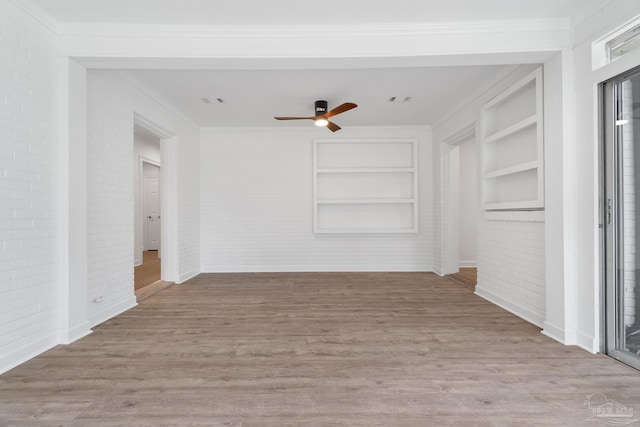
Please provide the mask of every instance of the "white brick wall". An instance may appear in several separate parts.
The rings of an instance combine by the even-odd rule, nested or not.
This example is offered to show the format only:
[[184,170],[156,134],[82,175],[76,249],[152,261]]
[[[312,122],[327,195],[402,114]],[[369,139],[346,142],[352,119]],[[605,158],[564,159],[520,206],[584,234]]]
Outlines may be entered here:
[[198,129],[112,71],[90,70],[88,74],[88,229],[88,314],[92,325],[102,322],[135,304],[133,292],[134,241],[133,212],[134,207],[133,192],[133,134],[134,112],[139,114],[173,133],[178,138],[177,161],[178,180],[177,185],[179,235],[178,240],[178,274],[182,277],[199,273],[199,135]]
[[[92,325],[101,322],[111,307],[118,306],[133,297],[133,121],[130,96],[126,86],[115,86],[110,80],[98,78],[100,74],[90,71],[88,75],[87,93],[88,105],[87,117],[88,121],[88,264],[88,311]],[[95,298],[102,298],[100,303],[95,302]]]
[[[478,227],[478,284],[476,290],[478,294],[502,306],[520,316],[540,326],[546,317],[544,213],[501,212],[481,215]],[[441,146],[443,140],[475,121],[479,120],[481,105],[501,92],[532,70],[536,66],[524,66],[519,69],[474,100],[470,100],[462,109],[434,127],[434,137],[433,152],[434,159],[442,159]],[[434,162],[434,177],[436,193],[434,200],[435,231],[434,246],[434,271],[442,272],[447,243],[443,237],[443,222],[449,213],[443,211],[443,206],[447,205],[447,194],[441,191],[446,174],[442,160]],[[483,169],[478,165],[478,172]]]
[[478,280],[477,293],[539,326],[544,322],[546,313],[545,270],[545,242],[543,213],[489,212],[480,220],[478,236]]
[[267,271],[432,270],[432,168],[430,127],[369,128],[346,128],[340,131],[339,138],[398,137],[418,138],[419,173],[420,233],[412,235],[313,235],[312,174],[312,138],[331,138],[326,130],[311,126],[298,128],[222,129],[208,129],[203,132],[201,153],[202,219],[202,265],[204,271]]
[[0,0],[0,320],[0,372],[57,343],[57,329],[59,322],[59,289],[57,259],[57,153],[55,112],[56,60],[54,34],[5,0]]

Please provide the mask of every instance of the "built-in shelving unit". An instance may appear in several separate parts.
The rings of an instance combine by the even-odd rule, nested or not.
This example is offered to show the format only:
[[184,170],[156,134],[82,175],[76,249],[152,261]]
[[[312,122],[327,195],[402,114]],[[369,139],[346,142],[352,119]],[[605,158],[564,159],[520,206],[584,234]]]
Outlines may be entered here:
[[314,233],[418,233],[418,217],[417,142],[412,139],[315,139],[313,143]]
[[483,209],[490,210],[544,209],[543,122],[542,66],[482,106],[483,186]]

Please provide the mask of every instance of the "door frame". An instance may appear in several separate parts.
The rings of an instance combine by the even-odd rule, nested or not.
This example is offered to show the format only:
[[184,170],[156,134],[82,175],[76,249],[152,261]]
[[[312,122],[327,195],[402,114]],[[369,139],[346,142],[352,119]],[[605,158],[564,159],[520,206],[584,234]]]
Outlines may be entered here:
[[[178,282],[177,266],[178,264],[177,249],[178,236],[177,229],[177,201],[176,173],[177,167],[176,150],[177,138],[173,134],[154,122],[137,113],[134,113],[134,123],[154,134],[160,139],[160,177],[160,210],[162,214],[160,247],[162,252],[161,275],[161,280],[168,282]],[[141,166],[139,173],[143,174]]]
[[[462,144],[472,139],[478,144],[478,121],[473,120],[443,139],[441,146],[441,175],[442,179],[441,188],[441,227],[442,237],[441,256],[442,262],[441,271],[442,276],[459,272],[460,259],[459,252],[459,205],[457,198],[451,197],[455,193],[458,197],[460,172],[459,167],[459,156],[457,161],[451,157],[451,153]],[[481,150],[475,150],[479,159],[481,155]]]
[[601,333],[600,348],[601,352],[635,368],[640,369],[640,360],[617,348],[620,338],[624,336],[624,327],[619,329],[620,317],[618,310],[623,302],[619,290],[620,282],[622,278],[618,267],[619,255],[623,250],[622,243],[618,238],[618,228],[621,218],[617,203],[620,198],[620,189],[619,174],[620,168],[619,147],[617,147],[619,130],[615,123],[615,106],[611,112],[607,109],[614,107],[616,83],[629,77],[640,73],[640,67],[635,67],[611,78],[599,84],[599,114],[600,144],[599,151],[600,217],[599,221],[601,257],[600,256],[601,276],[600,297],[602,302],[601,306],[600,321]]

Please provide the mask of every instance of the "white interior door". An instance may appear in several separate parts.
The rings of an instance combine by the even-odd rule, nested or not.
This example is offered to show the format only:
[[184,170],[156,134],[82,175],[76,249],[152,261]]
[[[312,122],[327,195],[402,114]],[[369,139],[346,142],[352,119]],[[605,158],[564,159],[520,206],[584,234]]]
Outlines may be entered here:
[[160,246],[160,208],[159,185],[159,176],[144,176],[144,188],[146,235],[146,250],[159,250]]

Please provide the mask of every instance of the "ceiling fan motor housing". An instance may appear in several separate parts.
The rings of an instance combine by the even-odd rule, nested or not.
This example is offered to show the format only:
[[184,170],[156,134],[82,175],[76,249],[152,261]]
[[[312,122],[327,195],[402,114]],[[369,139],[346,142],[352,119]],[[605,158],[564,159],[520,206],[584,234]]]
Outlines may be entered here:
[[315,116],[325,115],[328,111],[328,104],[326,100],[317,100],[315,103]]

